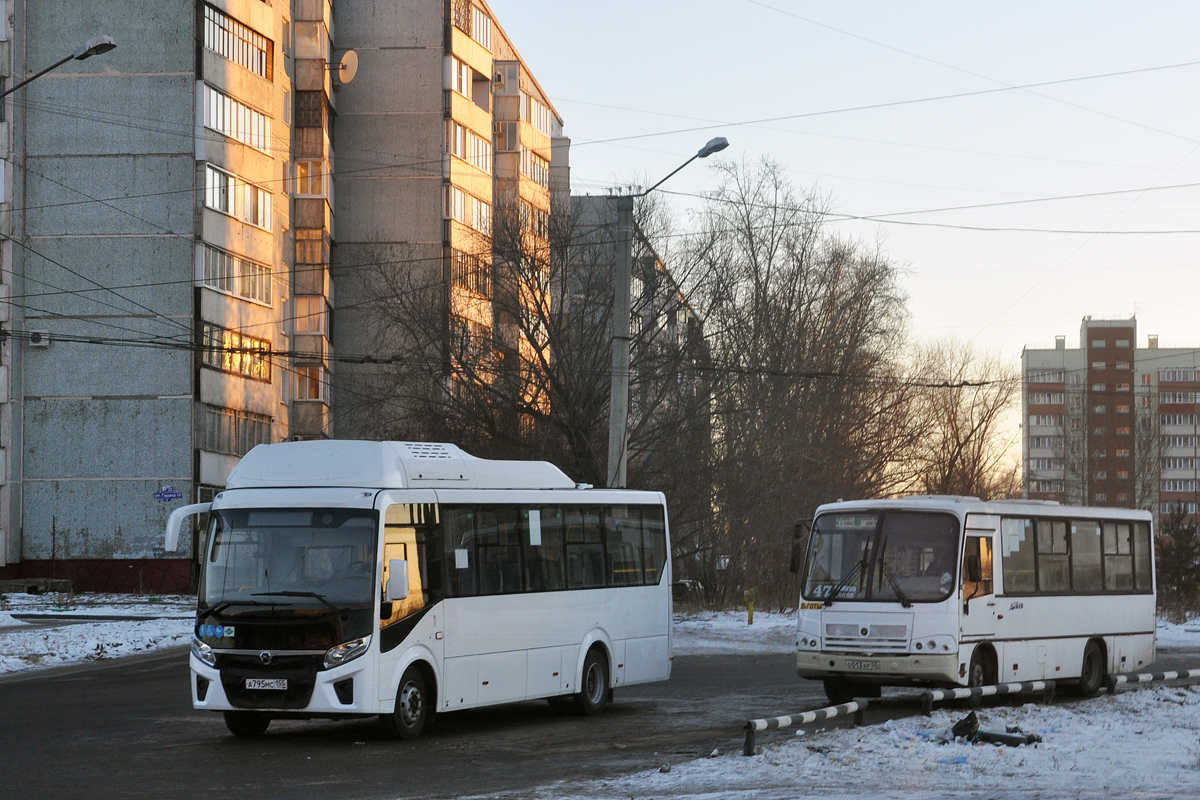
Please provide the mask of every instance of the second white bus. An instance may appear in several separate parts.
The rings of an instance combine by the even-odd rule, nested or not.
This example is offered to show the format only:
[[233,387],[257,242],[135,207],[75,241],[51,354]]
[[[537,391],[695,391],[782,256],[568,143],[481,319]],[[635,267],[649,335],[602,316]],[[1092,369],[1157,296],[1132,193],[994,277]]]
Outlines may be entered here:
[[613,687],[667,679],[670,674],[671,575],[665,501],[660,493],[583,488],[549,463],[479,460],[448,444],[350,441],[314,441],[257,446],[237,465],[214,502],[177,508],[168,524],[167,549],[175,549],[183,518],[205,512],[211,520],[201,545],[198,611],[190,661],[193,707],[223,713],[229,730],[238,735],[261,735],[275,718],[339,718],[378,715],[389,731],[407,739],[418,736],[434,713],[541,698],[597,714],[610,699]]
[[827,504],[818,508],[811,530],[801,590],[796,667],[800,677],[822,680],[831,703],[844,703],[855,697],[879,696],[881,686],[977,686],[1006,682],[1051,679],[1074,683],[1085,696],[1097,693],[1109,674],[1141,669],[1155,660],[1155,580],[1151,513],[1139,510],[1068,507],[1045,501],[981,501],[975,498],[930,496]]

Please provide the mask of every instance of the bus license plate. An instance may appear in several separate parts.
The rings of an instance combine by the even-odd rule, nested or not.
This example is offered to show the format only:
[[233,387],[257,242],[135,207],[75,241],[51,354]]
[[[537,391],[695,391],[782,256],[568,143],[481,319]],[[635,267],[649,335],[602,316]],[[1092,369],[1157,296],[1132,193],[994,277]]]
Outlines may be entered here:
[[248,690],[287,690],[287,679],[273,679],[247,678],[245,682],[245,688]]
[[880,662],[874,661],[856,660],[846,661],[846,668],[850,670],[865,670],[867,671],[880,669]]

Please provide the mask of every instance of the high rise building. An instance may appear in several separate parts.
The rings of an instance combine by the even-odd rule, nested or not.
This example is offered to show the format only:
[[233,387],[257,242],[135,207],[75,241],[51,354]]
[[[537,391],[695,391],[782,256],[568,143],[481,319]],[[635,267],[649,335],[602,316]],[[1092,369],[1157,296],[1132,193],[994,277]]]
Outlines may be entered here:
[[[517,370],[528,347],[493,310],[493,218],[510,213],[531,241],[546,243],[552,195],[569,196],[568,144],[558,114],[483,0],[400,0],[390,3],[318,0],[195,0],[150,6],[126,0],[87,5],[63,0],[0,2],[0,79],[19,80],[53,63],[99,32],[116,36],[118,48],[92,60],[70,62],[7,98],[0,121],[0,278],[0,385],[0,578],[70,577],[77,588],[170,591],[190,587],[195,535],[176,554],[162,551],[164,522],[172,507],[214,496],[239,458],[257,444],[295,438],[371,436],[362,387],[372,376],[364,355],[404,353],[421,343],[380,340],[361,308],[379,289],[369,278],[381,264],[442,287],[445,336],[466,331],[500,350]],[[354,81],[344,84],[338,66],[353,47],[361,63]]]
[[1180,505],[1193,515],[1199,498],[1197,393],[1200,388],[1200,349],[1159,347],[1157,336],[1149,336],[1145,347],[1137,347],[1136,320],[1094,320],[1089,317],[1082,321],[1079,348],[1067,349],[1065,336],[1057,336],[1055,349],[1025,349],[1022,356],[1023,482],[1025,496],[1074,504],[1146,508],[1160,514]]

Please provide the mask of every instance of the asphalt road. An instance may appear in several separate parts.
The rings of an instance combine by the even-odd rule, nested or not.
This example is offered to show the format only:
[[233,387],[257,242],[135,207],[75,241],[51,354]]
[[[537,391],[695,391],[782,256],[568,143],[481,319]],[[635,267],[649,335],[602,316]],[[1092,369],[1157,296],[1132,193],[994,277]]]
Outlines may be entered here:
[[[381,739],[370,722],[273,722],[266,737],[240,740],[228,734],[219,715],[191,710],[185,649],[177,649],[148,656],[0,679],[0,798],[219,796],[270,798],[344,798],[443,797],[521,789],[557,781],[608,777],[740,748],[743,720],[818,707],[825,703],[819,684],[796,679],[791,655],[677,656],[670,682],[618,690],[615,703],[599,718],[563,716],[540,701],[444,715],[419,740],[408,742]],[[899,692],[872,703],[867,722],[920,712],[913,692]],[[1155,670],[1200,666],[1200,651],[1161,652]]]

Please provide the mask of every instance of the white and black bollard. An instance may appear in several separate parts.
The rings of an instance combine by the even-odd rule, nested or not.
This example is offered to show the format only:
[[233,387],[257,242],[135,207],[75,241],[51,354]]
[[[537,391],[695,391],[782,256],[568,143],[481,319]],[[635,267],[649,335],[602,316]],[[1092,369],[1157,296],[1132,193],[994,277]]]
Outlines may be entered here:
[[1056,686],[1055,681],[1034,681],[1028,682],[1010,683],[976,687],[941,690],[927,690],[921,694],[922,711],[925,716],[931,716],[933,702],[1012,694],[1023,694],[1042,693],[1044,702],[1048,703],[1053,701]]
[[854,726],[862,725],[863,712],[868,706],[868,700],[858,700],[852,702],[793,715],[747,721],[744,727],[746,734],[743,751],[743,756],[751,756],[755,754],[755,733],[760,731],[785,728],[812,723],[850,714],[854,714]]

